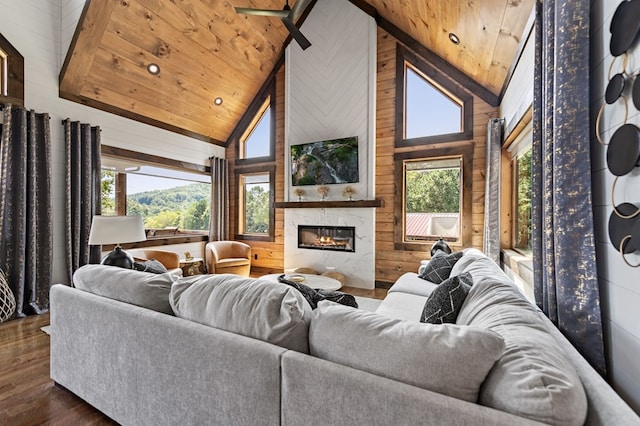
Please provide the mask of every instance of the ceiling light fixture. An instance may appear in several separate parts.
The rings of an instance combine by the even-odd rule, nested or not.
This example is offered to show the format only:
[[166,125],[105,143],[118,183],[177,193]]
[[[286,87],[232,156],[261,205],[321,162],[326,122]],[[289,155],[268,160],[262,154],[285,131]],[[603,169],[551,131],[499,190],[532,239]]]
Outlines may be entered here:
[[449,33],[448,37],[451,42],[456,45],[458,45],[460,44],[460,40],[458,36],[457,35],[453,33]]
[[151,63],[147,65],[147,70],[150,74],[154,75],[158,75],[160,72],[160,66],[154,63]]
[[216,97],[214,100],[214,104],[217,105],[221,105],[223,103],[223,99],[220,97]]

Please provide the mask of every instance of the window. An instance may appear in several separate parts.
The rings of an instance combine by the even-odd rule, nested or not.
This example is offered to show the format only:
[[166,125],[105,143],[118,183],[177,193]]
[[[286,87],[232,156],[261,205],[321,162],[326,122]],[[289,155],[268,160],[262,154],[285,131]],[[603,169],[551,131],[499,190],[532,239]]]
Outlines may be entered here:
[[0,102],[8,102],[20,106],[24,106],[24,61],[23,57],[13,46],[9,41],[0,34]]
[[274,193],[274,177],[275,167],[270,166],[265,169],[241,170],[237,172],[237,182],[239,206],[238,211],[238,238],[250,240],[261,240],[272,241],[274,233],[274,211],[273,207]]
[[531,172],[532,150],[530,144],[525,152],[517,156],[514,160],[514,175],[515,201],[514,205],[515,209],[514,220],[514,241],[513,248],[517,249],[525,254],[532,255],[531,238],[531,229],[532,225],[531,218]]
[[397,48],[396,79],[396,99],[402,101],[396,102],[395,126],[396,130],[396,147],[403,147],[453,141],[473,140],[473,126],[472,121],[473,97],[436,68],[432,66],[399,44]]
[[138,163],[128,160],[102,157],[102,214],[118,214],[139,215],[143,217],[148,237],[177,235],[187,233],[208,234],[210,210],[210,177],[206,174],[174,169],[167,167]]
[[532,253],[531,240],[531,188],[532,140],[532,125],[530,121],[516,136],[510,138],[512,142],[507,141],[506,154],[506,161],[511,161],[512,176],[506,176],[511,182],[503,182],[504,190],[511,193],[511,211],[513,219],[511,226],[511,248],[529,257]]
[[270,156],[271,138],[271,113],[270,100],[268,98],[260,112],[256,117],[256,122],[252,124],[244,135],[240,138],[240,159],[248,159],[266,157]]
[[254,164],[275,161],[275,97],[275,79],[272,79],[261,91],[256,97],[241,119],[237,127],[230,137],[231,141],[237,142],[236,156],[235,165]]
[[0,95],[4,96],[8,96],[7,88],[8,86],[7,81],[8,83],[8,74],[7,55],[0,47]]
[[411,139],[451,133],[458,133],[462,131],[462,107],[460,102],[422,75],[411,66],[406,63],[405,78],[405,139]]
[[397,250],[409,250],[428,251],[433,243],[441,237],[451,245],[460,247],[471,244],[471,171],[473,155],[473,145],[465,144],[460,147],[396,153],[396,182],[402,182],[402,196],[396,198],[396,214],[397,220],[394,232]]
[[404,162],[405,190],[405,241],[431,241],[442,238],[450,242],[457,242],[460,237],[460,216],[462,177],[462,156],[449,158],[408,160]]

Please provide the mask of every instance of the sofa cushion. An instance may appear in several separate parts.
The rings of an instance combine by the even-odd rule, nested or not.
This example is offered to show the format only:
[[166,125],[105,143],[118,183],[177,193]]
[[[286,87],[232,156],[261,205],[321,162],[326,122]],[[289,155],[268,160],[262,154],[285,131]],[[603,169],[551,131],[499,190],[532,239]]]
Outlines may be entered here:
[[440,324],[447,323],[455,323],[460,309],[470,290],[473,283],[471,276],[468,272],[457,276],[453,276],[444,281],[432,292],[424,306],[420,321],[424,323]]
[[503,337],[506,345],[505,352],[488,375],[482,387],[479,398],[481,404],[547,424],[564,425],[583,424],[587,413],[587,401],[582,384],[570,361],[553,336],[547,332],[544,321],[548,321],[533,305],[526,300],[514,285],[504,281],[499,275],[493,280],[487,275],[478,283],[474,276],[474,284],[461,309],[456,323],[480,327],[494,331]]
[[320,358],[426,389],[472,402],[476,402],[479,389],[488,372],[504,350],[504,343],[501,337],[492,331],[467,326],[424,324],[390,318],[374,313],[351,308],[325,301],[319,303],[312,316],[309,334],[309,346],[311,354]]
[[420,296],[412,294],[400,292],[389,293],[374,312],[391,318],[411,321],[419,323],[424,306],[428,298],[424,296]]
[[139,306],[163,313],[173,314],[169,301],[169,294],[172,285],[178,278],[170,273],[158,274],[151,274],[134,270],[111,266],[91,264],[78,268],[73,276],[73,282],[76,288],[109,298]]
[[396,292],[400,292],[412,294],[425,297],[428,297],[435,288],[437,288],[437,284],[433,283],[421,278],[414,272],[407,272],[398,278],[388,291],[388,293]]
[[214,327],[272,343],[276,345],[308,354],[308,329],[311,313],[310,306],[300,293],[287,285],[268,281],[242,277],[232,274],[219,274],[217,275],[204,275],[182,278],[172,286],[169,299],[176,316]]
[[419,277],[436,284],[439,284],[445,280],[450,276],[452,268],[463,255],[463,251],[456,252],[451,254],[447,254],[441,251],[438,251],[426,266]]

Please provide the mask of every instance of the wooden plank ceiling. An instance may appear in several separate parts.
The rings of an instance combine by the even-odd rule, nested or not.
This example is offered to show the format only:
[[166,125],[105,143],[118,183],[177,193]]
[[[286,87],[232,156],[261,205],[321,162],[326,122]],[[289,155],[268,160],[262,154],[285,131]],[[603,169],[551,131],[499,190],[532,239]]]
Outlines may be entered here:
[[[234,7],[282,9],[284,0],[88,0],[60,75],[60,93],[63,97],[223,146],[282,55],[283,49],[289,41],[289,34],[278,18],[236,14]],[[499,97],[507,78],[535,0],[351,0],[354,4],[390,23],[448,62],[492,93]],[[159,64],[160,74],[151,75],[146,68],[149,63]],[[460,45],[453,45],[447,37],[451,31],[461,39]],[[221,105],[213,105],[216,97],[224,99]]]

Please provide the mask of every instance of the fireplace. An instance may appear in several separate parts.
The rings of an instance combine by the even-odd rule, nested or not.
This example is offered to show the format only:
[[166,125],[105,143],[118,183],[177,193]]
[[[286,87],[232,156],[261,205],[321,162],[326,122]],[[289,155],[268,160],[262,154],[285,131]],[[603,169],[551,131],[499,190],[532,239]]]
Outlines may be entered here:
[[355,252],[355,227],[343,226],[322,226],[298,225],[298,248],[308,249],[327,250],[347,252]]

